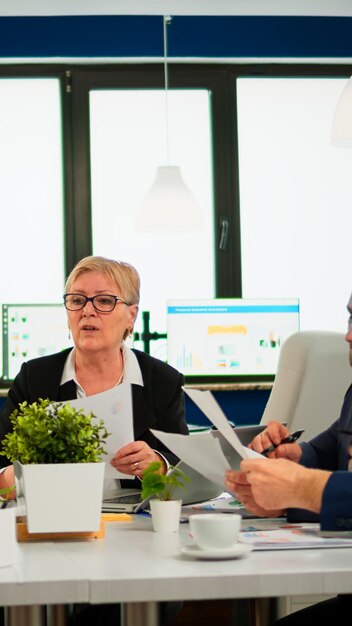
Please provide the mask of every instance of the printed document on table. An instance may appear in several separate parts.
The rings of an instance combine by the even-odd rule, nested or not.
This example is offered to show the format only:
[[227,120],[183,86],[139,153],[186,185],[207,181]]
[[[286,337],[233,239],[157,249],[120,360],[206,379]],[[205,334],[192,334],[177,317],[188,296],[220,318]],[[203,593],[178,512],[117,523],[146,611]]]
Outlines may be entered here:
[[352,538],[325,538],[320,535],[319,526],[312,528],[303,526],[290,529],[286,528],[271,530],[247,530],[239,533],[239,541],[252,545],[254,550],[270,550],[323,548],[352,547]]
[[120,472],[119,472],[110,465],[110,461],[113,457],[119,448],[134,440],[133,423],[132,396],[131,385],[128,383],[123,383],[119,385],[101,393],[68,401],[71,406],[77,409],[83,409],[85,413],[92,412],[98,419],[103,419],[106,429],[110,434],[105,441],[105,450],[107,454],[102,455],[102,460],[105,461],[105,478],[132,478]]

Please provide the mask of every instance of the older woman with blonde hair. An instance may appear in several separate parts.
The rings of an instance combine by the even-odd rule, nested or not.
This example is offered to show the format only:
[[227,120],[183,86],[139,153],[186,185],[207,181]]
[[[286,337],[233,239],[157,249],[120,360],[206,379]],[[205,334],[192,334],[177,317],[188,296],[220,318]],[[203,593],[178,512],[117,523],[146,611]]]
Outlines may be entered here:
[[[128,348],[124,340],[132,334],[138,310],[140,281],[137,271],[130,264],[97,256],[89,256],[78,262],[68,277],[64,296],[68,325],[74,346],[59,353],[30,360],[23,364],[9,391],[7,400],[0,414],[0,440],[11,430],[10,415],[23,400],[32,403],[41,398],[48,398],[53,401],[63,401],[101,393],[123,382],[130,383],[132,390],[134,440],[118,450],[111,462],[117,470],[134,478],[142,475],[143,471],[151,461],[162,460],[164,473],[169,465],[177,460],[150,432],[151,428],[169,432],[186,434],[188,431],[184,416],[183,375],[169,365],[140,351]],[[7,467],[0,475],[0,487],[13,483],[13,467]],[[3,467],[10,464],[5,458],[0,456],[0,463]]]

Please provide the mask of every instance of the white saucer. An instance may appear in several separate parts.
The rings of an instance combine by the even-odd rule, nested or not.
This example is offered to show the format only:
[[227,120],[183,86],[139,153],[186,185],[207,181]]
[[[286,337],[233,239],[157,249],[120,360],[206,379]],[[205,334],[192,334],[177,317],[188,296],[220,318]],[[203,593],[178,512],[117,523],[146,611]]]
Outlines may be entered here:
[[244,555],[253,550],[253,546],[248,544],[240,543],[235,543],[232,547],[228,548],[214,549],[202,549],[195,545],[184,546],[181,550],[182,554],[193,557],[199,559],[208,560],[231,559],[240,557]]

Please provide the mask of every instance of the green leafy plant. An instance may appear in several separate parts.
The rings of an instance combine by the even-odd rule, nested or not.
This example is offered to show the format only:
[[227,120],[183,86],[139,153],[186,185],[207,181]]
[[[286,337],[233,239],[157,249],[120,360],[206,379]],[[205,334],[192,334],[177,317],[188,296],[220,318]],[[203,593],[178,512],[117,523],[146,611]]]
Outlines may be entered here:
[[4,437],[0,454],[7,457],[11,462],[18,461],[22,464],[79,463],[101,462],[101,455],[105,453],[103,443],[109,434],[106,429],[103,420],[98,420],[93,413],[84,414],[83,409],[77,410],[68,403],[62,404],[53,403],[48,399],[41,399],[31,404],[24,402],[9,416],[14,429]]
[[183,471],[176,468],[170,468],[173,472],[166,474],[161,474],[162,462],[151,462],[143,473],[142,480],[142,499],[144,499],[155,495],[162,500],[172,500],[176,487],[186,488],[184,482],[190,482],[189,478]]

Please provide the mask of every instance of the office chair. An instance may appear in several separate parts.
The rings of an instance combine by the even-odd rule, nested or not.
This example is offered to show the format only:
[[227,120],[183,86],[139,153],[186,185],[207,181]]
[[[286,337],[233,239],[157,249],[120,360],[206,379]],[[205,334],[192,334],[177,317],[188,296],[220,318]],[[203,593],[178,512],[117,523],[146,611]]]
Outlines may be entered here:
[[261,423],[265,424],[272,420],[286,422],[291,432],[301,427],[305,429],[302,439],[307,441],[330,425],[339,415],[345,393],[352,381],[352,370],[349,364],[348,347],[342,333],[327,331],[300,331],[290,336],[284,343],[281,349],[277,372],[270,396],[261,419]]

